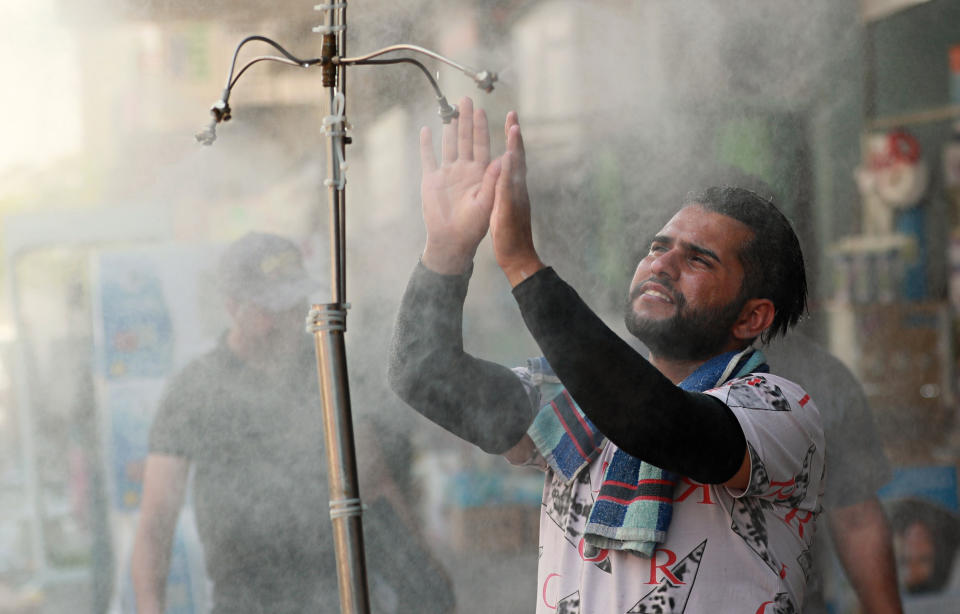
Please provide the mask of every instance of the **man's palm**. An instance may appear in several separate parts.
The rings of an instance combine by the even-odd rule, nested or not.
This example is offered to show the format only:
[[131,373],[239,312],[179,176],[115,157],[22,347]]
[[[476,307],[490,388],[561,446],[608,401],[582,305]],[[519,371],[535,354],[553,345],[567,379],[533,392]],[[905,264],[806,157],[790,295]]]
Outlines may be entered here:
[[480,110],[474,111],[470,98],[464,98],[460,105],[461,117],[442,128],[442,162],[438,165],[433,148],[431,133],[427,127],[420,134],[420,149],[423,172],[421,186],[423,211],[427,232],[427,248],[424,253],[424,264],[439,272],[461,272],[472,259],[478,245],[488,230],[499,164],[490,164],[489,134],[485,114]]
[[421,187],[424,211],[428,233],[443,236],[449,235],[460,237],[467,243],[479,243],[487,231],[492,199],[485,203],[480,196],[482,182],[487,166],[487,162],[458,160],[452,164],[439,167],[432,171],[424,173]]

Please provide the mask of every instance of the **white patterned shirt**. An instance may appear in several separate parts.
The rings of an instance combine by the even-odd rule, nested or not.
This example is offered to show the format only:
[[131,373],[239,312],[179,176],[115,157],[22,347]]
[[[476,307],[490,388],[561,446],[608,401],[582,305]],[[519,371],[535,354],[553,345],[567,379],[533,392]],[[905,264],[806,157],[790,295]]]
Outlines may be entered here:
[[[666,539],[649,558],[628,551],[598,550],[583,541],[583,529],[600,487],[602,476],[617,447],[608,441],[600,456],[567,485],[548,468],[541,511],[537,614],[702,613],[786,614],[800,611],[811,562],[810,550],[823,489],[824,442],[819,413],[807,394],[796,384],[772,374],[752,374],[706,392],[729,405],[743,429],[751,459],[751,478],[746,490],[740,493],[721,485],[705,485],[681,476],[674,492],[673,515]],[[516,370],[537,401],[552,399],[542,381],[532,381],[524,368]]]

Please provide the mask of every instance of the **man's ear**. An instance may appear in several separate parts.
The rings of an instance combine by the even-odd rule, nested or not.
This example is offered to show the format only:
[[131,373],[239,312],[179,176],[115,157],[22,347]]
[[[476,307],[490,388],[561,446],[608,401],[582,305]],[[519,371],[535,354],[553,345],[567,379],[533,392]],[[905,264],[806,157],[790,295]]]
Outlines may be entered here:
[[775,308],[773,302],[768,299],[754,298],[746,301],[737,320],[732,328],[732,335],[739,340],[751,340],[757,337],[772,325],[775,315]]

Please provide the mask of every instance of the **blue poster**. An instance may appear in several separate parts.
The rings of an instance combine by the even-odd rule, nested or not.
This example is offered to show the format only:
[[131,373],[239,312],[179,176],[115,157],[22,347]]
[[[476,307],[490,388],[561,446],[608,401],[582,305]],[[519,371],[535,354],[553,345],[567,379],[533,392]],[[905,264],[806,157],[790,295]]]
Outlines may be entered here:
[[106,388],[104,403],[111,419],[109,423],[111,448],[110,466],[113,504],[114,509],[125,512],[132,512],[138,509],[141,501],[144,464],[147,455],[149,431],[157,404],[162,393],[163,381],[140,381],[124,385],[118,383]]
[[173,344],[172,327],[163,285],[155,264],[146,254],[138,255],[127,253],[103,254],[99,264],[100,298],[103,337],[99,365],[100,374],[109,380],[137,377],[147,378],[168,376],[173,362]]
[[[168,379],[191,360],[212,348],[226,323],[213,280],[218,250],[213,246],[172,244],[96,252],[92,261],[94,286],[93,303],[96,378],[102,432],[106,443],[105,459],[116,540],[122,545],[116,550],[118,569],[114,611],[124,614],[136,612],[130,578],[130,550],[143,493],[143,476],[149,448],[149,432]],[[202,553],[188,500],[181,514],[173,546],[167,585],[167,614],[201,614],[208,611]]]

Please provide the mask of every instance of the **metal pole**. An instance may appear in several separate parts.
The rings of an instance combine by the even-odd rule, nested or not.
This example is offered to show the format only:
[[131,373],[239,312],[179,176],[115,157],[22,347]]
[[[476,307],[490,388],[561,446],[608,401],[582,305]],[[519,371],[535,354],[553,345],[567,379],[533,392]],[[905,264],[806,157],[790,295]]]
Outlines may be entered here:
[[361,516],[362,504],[359,495],[356,460],[345,355],[344,336],[346,321],[346,310],[339,303],[314,305],[310,311],[323,404],[323,419],[329,475],[330,511],[334,539],[341,609],[342,614],[369,614],[370,610],[367,588],[367,579]]
[[[347,264],[346,241],[346,192],[342,185],[339,194],[339,205],[340,223],[339,227],[341,252],[340,257],[341,268],[340,273],[340,282],[341,300],[346,304],[347,276],[346,278]],[[337,54],[342,57],[347,54],[347,31],[346,27],[347,21],[347,2],[344,0],[340,5],[337,23],[341,26],[336,33],[337,39]],[[342,111],[345,118],[347,110],[346,88],[347,84],[347,65],[339,64],[336,73],[340,93],[343,94]],[[345,134],[341,137],[339,145],[341,154],[345,160],[345,149],[348,139]],[[344,118],[344,132],[346,123]]]
[[[328,468],[329,503],[336,558],[341,610],[342,614],[369,614],[370,610],[361,515],[363,508],[360,498],[344,338],[348,305],[346,301],[345,184],[341,164],[345,159],[346,131],[345,108],[345,65],[323,67],[323,86],[329,88],[329,115],[326,123],[330,140],[328,163],[328,179],[330,214],[331,284],[333,303],[313,305],[308,316],[309,329],[314,335],[318,377],[322,398],[322,408]],[[346,3],[334,1],[322,7],[326,15],[323,31],[323,56],[334,57],[345,47]]]

